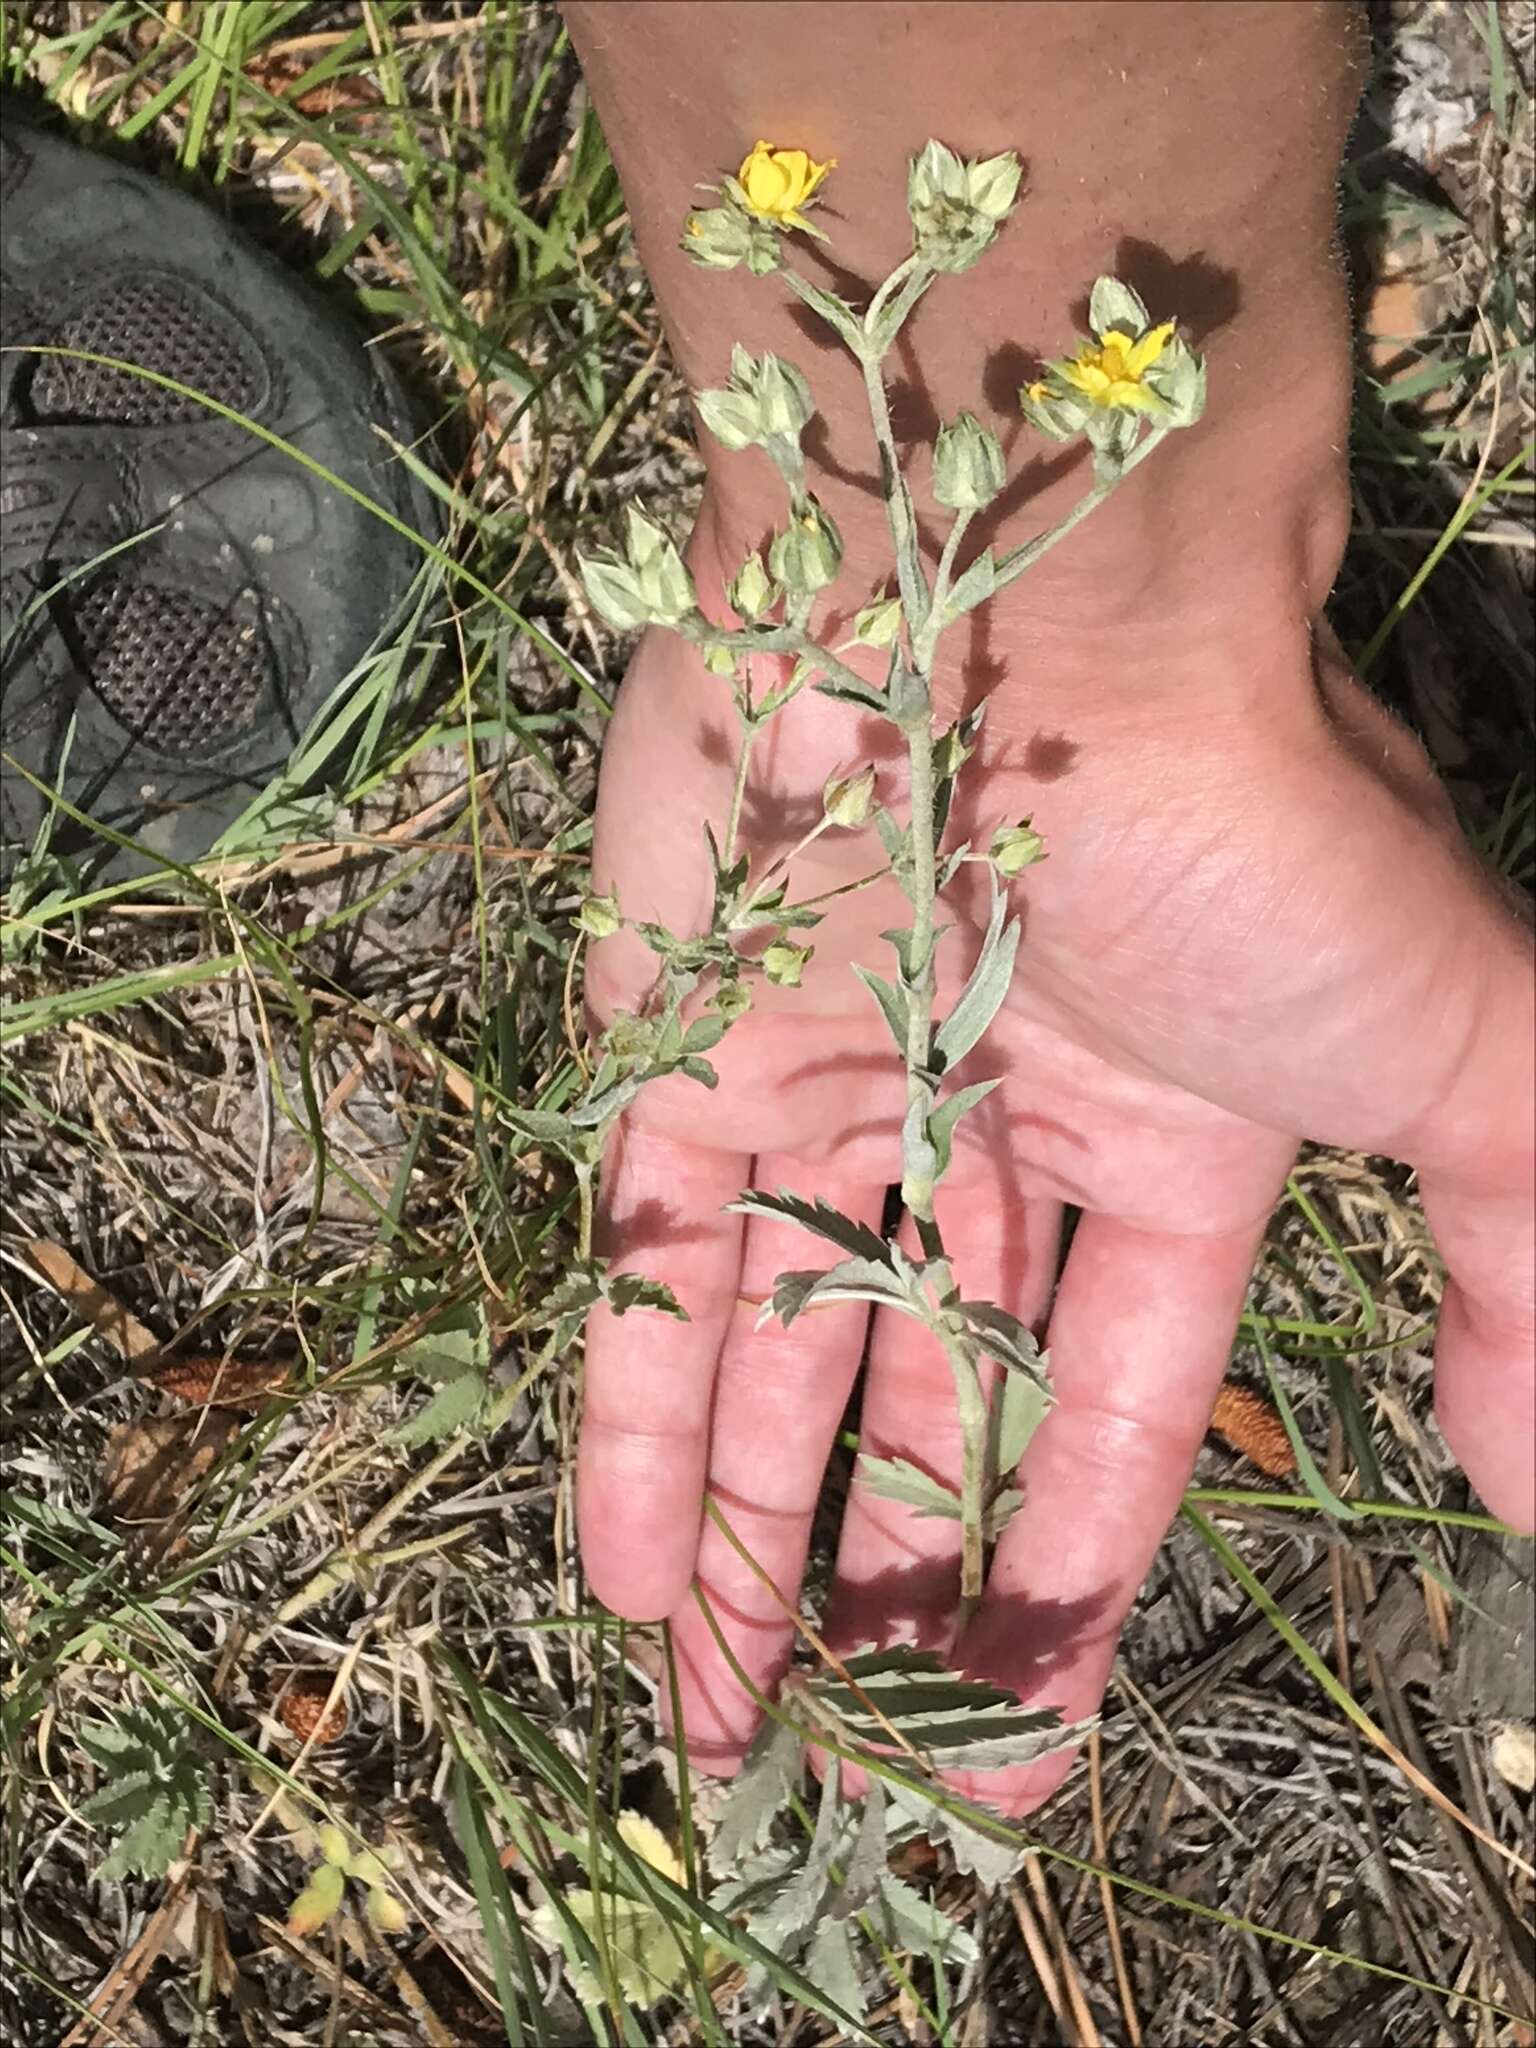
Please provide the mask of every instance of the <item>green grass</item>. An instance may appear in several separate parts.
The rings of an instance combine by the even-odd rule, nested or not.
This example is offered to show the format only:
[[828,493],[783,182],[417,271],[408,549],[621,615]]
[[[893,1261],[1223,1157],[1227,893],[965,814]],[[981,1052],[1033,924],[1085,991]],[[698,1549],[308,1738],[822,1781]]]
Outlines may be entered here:
[[[0,8],[0,71],[196,186],[233,195],[257,185],[284,214],[285,246],[358,306],[429,401],[439,454],[405,450],[440,508],[412,611],[364,673],[337,685],[288,767],[203,862],[102,885],[42,845],[3,928],[5,1086],[19,1218],[3,1240],[5,1302],[26,1358],[9,1387],[18,1443],[1,1509],[6,1677],[0,1732],[14,1973],[12,2037],[41,2044],[94,2004],[125,2039],[123,2011],[96,1996],[116,1957],[59,1938],[59,1913],[92,1923],[111,1832],[81,1813],[97,1787],[81,1731],[153,1709],[177,1758],[142,1776],[200,1774],[213,1808],[197,1839],[196,1968],[152,1962],[133,2001],[209,2043],[243,2038],[216,1962],[250,1900],[280,1925],[322,1822],[390,1858],[409,1933],[391,1945],[344,1905],[280,1986],[303,2037],[325,2040],[344,1995],[407,2013],[401,1969],[452,2040],[649,2042],[660,2022],[621,1993],[620,1901],[671,1929],[686,1962],[668,2022],[699,2041],[776,2039],[732,2001],[755,1969],[803,2040],[963,2039],[977,1987],[936,1938],[907,1949],[863,1906],[864,2019],[712,1899],[710,1787],[664,1783],[635,1671],[675,1688],[670,1639],[614,1625],[584,1597],[568,1537],[576,1386],[552,1347],[550,1297],[571,1256],[571,1189],[505,1122],[508,1105],[559,1107],[578,1077],[565,1017],[571,922],[589,846],[593,761],[620,655],[572,610],[574,547],[606,537],[638,478],[685,522],[697,475],[676,449],[683,413],[628,246],[620,190],[550,11],[507,1],[452,12],[391,0],[320,14],[305,0],[74,8],[37,2]],[[1424,1425],[1425,1343],[1439,1284],[1406,1186],[1368,1161],[1309,1160],[1274,1224],[1236,1347],[1236,1371],[1275,1390],[1309,1459],[1299,1491],[1261,1489],[1213,1449],[1169,1553],[1225,1645],[1253,1626],[1247,1664],[1329,1744],[1356,1727],[1375,1745],[1392,1708],[1351,1689],[1300,1612],[1312,1569],[1455,1585],[1456,1541],[1497,1531],[1446,1492]],[[1369,540],[1350,558],[1340,612],[1377,683],[1400,694],[1417,634],[1468,635],[1514,676],[1492,550],[1460,544],[1531,488],[1524,437],[1469,491],[1492,360],[1475,321],[1423,339],[1423,366],[1389,390],[1362,386],[1356,474],[1365,527],[1432,531],[1435,541]],[[1261,1953],[1282,2006],[1336,1980],[1340,2002],[1405,1986],[1415,2024],[1452,1994],[1359,1919],[1320,1909],[1304,1932],[1284,1891],[1223,1894],[1177,1828],[1092,1849],[1082,1765],[1055,1806],[1025,1828],[951,1811],[1004,1854],[1039,1852],[1106,2039],[1120,2012],[1104,1963],[1101,1878],[1126,1916],[1143,1986],[1205,1947],[1258,2000],[1247,1957]],[[293,1357],[292,1381],[245,1415],[145,1527],[118,1510],[102,1462],[153,1408],[85,1302],[45,1286],[27,1242],[51,1235],[177,1351]],[[1051,2014],[1004,1908],[986,1905],[945,1846],[920,1881],[947,1921],[986,1934],[996,1997],[1041,2039]],[[273,1672],[352,1661],[354,1729],[300,1759],[271,1724]],[[1387,1761],[1368,1782],[1385,1827],[1439,1886],[1388,1873],[1420,1917],[1458,1881],[1415,1788]],[[1530,781],[1465,799],[1487,856],[1528,883],[1534,843]],[[1510,2041],[1496,1938],[1479,1928],[1457,1954],[1465,2038]],[[1462,235],[1454,213],[1365,177],[1348,198],[1359,225]],[[1132,1810],[1154,1767],[1123,1704],[1104,1738],[1107,1804]],[[1529,95],[1492,11],[1488,100],[1501,135],[1528,138]],[[616,1823],[631,1806],[676,1816],[682,1883],[635,1855]],[[815,1855],[818,1807],[808,1786],[774,1835],[801,1868]],[[1205,1713],[1243,1725],[1241,1688],[1208,1678],[1188,1659]],[[1519,256],[1502,250],[1481,303],[1519,311]],[[951,1802],[886,1758],[872,1770],[928,1800],[942,1841]],[[135,1914],[152,1915],[174,1877],[119,1880]],[[1470,426],[1426,426],[1421,401],[1449,388]],[[240,1936],[242,1966],[260,1986],[273,1936]],[[412,1440],[463,1368],[442,1434]],[[1529,322],[1500,348],[1528,382]],[[570,1904],[584,1890],[602,1903],[590,1936]],[[534,1929],[540,1901],[555,1915],[557,1948]],[[487,2023],[450,2020],[458,1992]]]

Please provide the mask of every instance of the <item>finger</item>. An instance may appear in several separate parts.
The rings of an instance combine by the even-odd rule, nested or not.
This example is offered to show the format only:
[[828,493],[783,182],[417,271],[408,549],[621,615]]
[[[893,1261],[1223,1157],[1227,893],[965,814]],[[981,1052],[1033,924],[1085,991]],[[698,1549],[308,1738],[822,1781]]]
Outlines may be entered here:
[[[959,1595],[960,1532],[958,1523],[879,1498],[856,1474],[843,1523],[829,1630],[841,1650],[901,1640],[946,1649],[951,1640]],[[860,1451],[876,1458],[904,1458],[955,1489],[960,1483],[962,1445],[953,1374],[939,1344],[907,1317],[877,1313],[860,1422]],[[940,1192],[937,1217],[964,1294],[997,1302],[1030,1326],[1038,1323],[1048,1303],[1058,1256],[1061,1204],[985,1185]]]
[[1462,1053],[1456,1079],[1442,1090],[1407,1154],[1419,1163],[1423,1205],[1448,1270],[1436,1343],[1436,1414],[1448,1444],[1489,1509],[1524,1532],[1536,1526],[1536,1101],[1531,1045],[1536,1041],[1532,985],[1525,945],[1516,938],[1491,964],[1476,1031]]
[[689,1321],[638,1308],[619,1318],[600,1303],[587,1324],[582,1430],[577,1467],[577,1516],[584,1570],[597,1597],[626,1619],[653,1620],[676,1607],[693,1577],[707,1456],[711,1391],[720,1345],[737,1301],[742,1219],[723,1210],[748,1183],[749,1158],[681,1144],[639,1129],[626,1119],[617,1133],[604,1168],[600,1241],[617,1270],[638,1272],[671,1286]]
[[[1018,1476],[1025,1502],[1000,1542],[981,1610],[959,1646],[963,1667],[1016,1690],[1025,1703],[1055,1707],[1068,1722],[1095,1712],[1110,1672],[1119,1632],[1187,1484],[1223,1374],[1265,1217],[1219,1235],[1176,1237],[1089,1215],[1080,1222],[1060,1285],[1048,1332],[1055,1403],[1027,1451]],[[1057,1787],[1072,1764],[1067,1753],[1026,1769],[976,1776],[962,1788],[1006,1811],[1027,1812]]]
[[[793,1225],[752,1216],[748,1221],[741,1270],[741,1296],[723,1344],[716,1383],[708,1482],[711,1496],[759,1570],[754,1571],[720,1530],[706,1519],[701,1532],[696,1576],[723,1636],[754,1687],[771,1693],[794,1652],[794,1627],[785,1610],[796,1602],[825,1468],[861,1357],[869,1314],[862,1303],[811,1310],[785,1330],[775,1321],[757,1329],[757,1303],[770,1297],[779,1272],[832,1264],[838,1253]],[[754,1698],[735,1675],[691,1595],[672,1620],[682,1719],[691,1758],[706,1769],[731,1770],[741,1759],[761,1717]],[[814,1193],[856,1220],[879,1229],[884,1187],[837,1183],[818,1170]],[[805,1170],[783,1157],[765,1155],[756,1161],[755,1183],[765,1191],[794,1186]]]

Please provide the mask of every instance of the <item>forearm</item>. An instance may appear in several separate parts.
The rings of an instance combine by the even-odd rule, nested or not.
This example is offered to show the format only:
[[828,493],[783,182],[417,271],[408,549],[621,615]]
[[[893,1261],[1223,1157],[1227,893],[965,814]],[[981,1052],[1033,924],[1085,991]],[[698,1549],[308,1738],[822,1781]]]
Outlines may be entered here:
[[[567,16],[623,179],[637,236],[679,364],[695,387],[723,382],[732,342],[744,337],[802,364],[823,415],[807,435],[811,485],[845,533],[847,602],[857,602],[890,565],[859,373],[767,279],[697,272],[676,245],[699,182],[734,164],[758,136],[839,160],[821,217],[830,245],[796,239],[795,260],[817,279],[861,301],[911,244],[901,200],[905,162],[934,133],[965,155],[1016,147],[1027,163],[1023,202],[994,250],[971,273],[942,279],[914,314],[892,371],[899,439],[928,443],[939,421],[968,406],[996,427],[1010,453],[1011,485],[973,537],[1003,553],[1062,515],[1088,486],[1087,457],[1032,436],[1016,411],[1019,383],[1081,330],[1088,283],[1109,270],[1139,288],[1155,319],[1177,316],[1210,363],[1210,403],[1200,429],[1176,439],[994,610],[992,658],[1133,635],[1151,662],[1162,642],[1182,653],[1212,607],[1277,605],[1303,618],[1318,607],[1332,577],[1347,515],[1344,469],[1349,385],[1347,303],[1333,238],[1334,179],[1359,80],[1359,21],[1352,5],[1196,0],[840,5],[767,8],[724,0],[570,0]],[[709,510],[726,573],[782,511],[782,491],[761,454],[710,450]],[[911,478],[930,558],[944,532],[919,459]]]

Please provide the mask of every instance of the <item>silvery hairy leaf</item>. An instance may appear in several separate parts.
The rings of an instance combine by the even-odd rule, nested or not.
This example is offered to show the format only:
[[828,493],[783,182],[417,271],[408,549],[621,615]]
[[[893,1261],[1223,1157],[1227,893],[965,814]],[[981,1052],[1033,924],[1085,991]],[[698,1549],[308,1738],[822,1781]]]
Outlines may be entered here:
[[1009,993],[1020,936],[1020,925],[1016,919],[1006,921],[1007,901],[994,882],[988,925],[974,969],[947,1017],[939,1024],[935,1037],[935,1053],[942,1057],[946,1070],[954,1067],[979,1041],[996,1016]]
[[810,1202],[782,1188],[775,1194],[751,1189],[725,1207],[732,1212],[792,1222],[858,1258],[893,1266],[891,1247],[873,1229],[846,1216],[819,1198]]

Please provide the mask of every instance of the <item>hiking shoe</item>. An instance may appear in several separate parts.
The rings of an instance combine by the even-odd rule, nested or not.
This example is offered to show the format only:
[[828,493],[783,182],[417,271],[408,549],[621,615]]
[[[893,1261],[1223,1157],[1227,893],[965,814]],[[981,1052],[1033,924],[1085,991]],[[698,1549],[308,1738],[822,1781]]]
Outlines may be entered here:
[[[380,638],[424,561],[419,549],[294,457],[168,386],[79,357],[30,352],[55,347],[122,359],[197,391],[260,425],[428,538],[435,532],[430,499],[374,429],[377,422],[403,442],[413,436],[407,409],[380,359],[326,300],[201,203],[150,176],[61,139],[26,101],[0,96],[0,749],[83,811],[173,861],[196,859],[281,768],[316,709]],[[0,858],[13,865],[52,807],[9,761],[0,761]],[[100,854],[93,871],[134,872],[152,863],[118,853],[55,808],[50,851]]]

